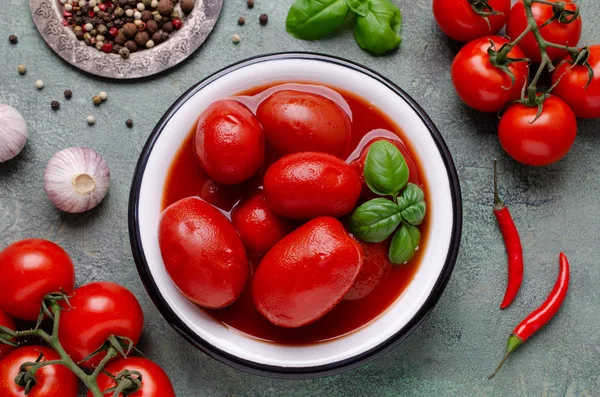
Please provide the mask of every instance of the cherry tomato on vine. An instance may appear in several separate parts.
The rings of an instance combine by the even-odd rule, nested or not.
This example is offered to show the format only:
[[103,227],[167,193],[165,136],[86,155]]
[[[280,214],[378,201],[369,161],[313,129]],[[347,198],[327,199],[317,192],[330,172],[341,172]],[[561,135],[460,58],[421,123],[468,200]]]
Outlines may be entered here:
[[21,365],[27,362],[35,362],[41,353],[43,353],[42,361],[56,360],[60,359],[59,355],[53,350],[49,348],[41,346],[27,346],[16,349],[0,361],[0,396],[5,397],[76,397],[78,394],[78,381],[76,376],[67,368],[59,364],[48,365],[36,370],[35,377],[37,381],[29,393],[25,395],[25,389],[15,383],[15,378],[19,374]]
[[575,114],[564,101],[557,97],[550,95],[544,102],[540,117],[533,123],[539,108],[524,105],[520,103],[513,104],[503,113],[499,126],[499,137],[501,145],[508,154],[516,160],[524,164],[532,166],[543,166],[551,164],[560,160],[568,153],[576,137],[577,125]]
[[[455,40],[463,42],[467,42],[486,35],[495,34],[505,25],[510,11],[511,0],[488,0],[487,3],[494,11],[500,13],[496,15],[491,15],[487,17],[489,24],[482,15],[478,14],[473,7],[474,0],[433,0],[433,14],[440,28],[446,35]],[[475,7],[480,7],[481,12],[488,12],[491,10],[476,4]]]
[[81,361],[104,344],[110,336],[127,337],[136,345],[141,335],[144,319],[141,307],[135,296],[127,289],[121,285],[109,282],[94,282],[77,288],[70,299],[71,308],[62,311],[60,322],[59,339],[63,347],[73,360],[82,366],[88,368],[98,364],[105,355],[103,352],[84,362]]
[[565,62],[560,64],[554,72],[552,78],[553,85],[560,79],[558,85],[554,88],[553,93],[565,101],[572,109],[577,116],[583,118],[600,118],[600,45],[588,46],[589,52],[588,62],[594,73],[591,82],[587,66],[581,65],[573,66],[572,62]]
[[[0,326],[3,326],[8,328],[12,330],[15,330],[16,328],[15,324],[12,318],[7,315],[7,314],[0,310]],[[15,349],[13,348],[15,347],[9,345],[0,343],[0,360],[10,352]]]
[[[552,43],[565,46],[566,45],[573,47],[577,45],[581,37],[582,27],[582,20],[580,15],[577,19],[569,23],[564,23],[556,20],[540,29],[540,33],[545,40]],[[521,0],[519,0],[511,9],[507,23],[507,34],[514,40],[525,30],[528,24],[524,6]],[[531,32],[518,44],[528,58],[537,63],[541,62],[541,56],[537,41]],[[538,27],[553,17],[554,13],[553,6],[539,3],[533,3],[532,8],[533,15]],[[548,56],[553,60],[564,58],[568,54],[563,50],[549,47],[547,50]],[[568,3],[565,8],[566,10],[575,11],[577,6],[572,0],[559,0]],[[558,0],[546,0],[555,4]]]
[[[514,62],[509,64],[508,68],[515,77],[514,84],[508,73],[492,63],[488,50],[491,46],[491,40],[498,51],[508,40],[498,36],[488,36],[474,40],[463,47],[456,56],[453,62],[451,72],[453,84],[458,95],[469,107],[482,112],[499,112],[508,102],[520,98],[521,91],[528,77],[528,66],[526,62]],[[516,59],[525,56],[518,47],[514,47],[508,54],[508,58]]]
[[39,239],[26,239],[10,245],[0,252],[0,309],[12,316],[24,320],[36,320],[40,312],[42,300],[47,294],[64,290],[67,294],[73,290],[75,282],[74,266],[69,256],[60,246],[50,241]]
[[[147,359],[138,357],[129,357],[109,363],[105,368],[105,371],[115,376],[119,375],[123,370],[136,371],[141,372],[142,378],[142,384],[140,389],[128,395],[128,397],[176,397],[171,383],[168,377],[162,368],[155,363]],[[97,380],[98,386],[102,392],[117,385],[114,380],[104,373],[101,373]],[[88,392],[87,397],[93,397],[92,393]],[[123,397],[122,393],[117,397]],[[109,396],[114,395],[111,392]]]

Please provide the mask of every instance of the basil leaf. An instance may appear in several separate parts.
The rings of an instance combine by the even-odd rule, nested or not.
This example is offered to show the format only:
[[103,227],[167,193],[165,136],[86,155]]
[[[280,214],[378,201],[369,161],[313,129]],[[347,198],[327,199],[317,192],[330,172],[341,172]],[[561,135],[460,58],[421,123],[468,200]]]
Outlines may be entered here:
[[409,206],[401,212],[402,218],[408,223],[412,225],[417,226],[421,224],[425,216],[426,212],[426,203],[423,201]]
[[369,0],[346,0],[346,2],[350,8],[353,12],[360,16],[367,16],[369,8]]
[[414,255],[419,245],[421,235],[417,227],[407,224],[403,224],[402,226],[394,236],[391,243],[389,253],[389,258],[392,263],[397,265],[404,264],[410,260]]
[[424,200],[424,193],[422,189],[416,185],[411,183],[408,183],[405,190],[402,193],[402,198],[405,199],[408,205],[416,204]]
[[402,188],[406,185],[409,178],[409,168],[403,156],[397,147],[387,141],[381,140],[371,144],[365,161],[364,174],[366,183],[373,192],[379,195],[390,195],[396,197]]
[[286,22],[286,28],[288,33],[297,38],[307,40],[314,40],[319,39],[330,33],[343,24],[350,9],[345,0],[296,0],[289,11]]
[[350,223],[350,229],[355,236],[366,242],[381,242],[388,238],[400,224],[402,220],[398,206],[390,200],[383,198],[376,198],[363,204],[355,210],[351,216]]
[[366,16],[358,16],[356,20],[356,25],[354,31],[355,38],[360,47],[376,54],[381,54],[398,47],[402,40],[399,34],[402,21],[402,16],[400,10],[389,0],[369,0],[369,11]]

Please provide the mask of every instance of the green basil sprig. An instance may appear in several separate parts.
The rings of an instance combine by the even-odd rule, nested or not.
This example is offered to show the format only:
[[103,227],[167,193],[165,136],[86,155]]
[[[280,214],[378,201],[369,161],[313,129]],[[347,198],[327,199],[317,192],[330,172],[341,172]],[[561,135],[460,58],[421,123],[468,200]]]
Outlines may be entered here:
[[380,140],[371,145],[365,162],[364,175],[366,183],[373,192],[381,196],[391,196],[392,199],[382,197],[373,199],[364,203],[353,212],[350,219],[350,229],[356,237],[366,242],[375,243],[384,241],[394,233],[389,250],[389,260],[395,264],[403,264],[407,262],[413,257],[419,246],[421,236],[418,226],[423,222],[426,212],[426,204],[424,200],[424,192],[416,184],[408,183],[409,175],[409,169],[404,157],[396,146],[385,140]]
[[381,54],[394,49],[400,45],[401,39],[399,33],[402,21],[402,15],[400,11],[391,0],[296,0],[290,9],[286,21],[286,28],[288,33],[297,38],[305,40],[316,40],[324,37],[343,25],[350,16],[354,17],[354,32],[355,38],[360,47],[376,54]]

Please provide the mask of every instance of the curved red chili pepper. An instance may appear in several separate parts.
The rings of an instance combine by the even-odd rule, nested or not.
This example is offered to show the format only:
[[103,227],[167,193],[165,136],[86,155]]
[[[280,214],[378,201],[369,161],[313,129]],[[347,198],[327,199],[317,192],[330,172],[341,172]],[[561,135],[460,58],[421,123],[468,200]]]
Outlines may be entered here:
[[504,241],[508,258],[508,282],[504,298],[500,306],[501,310],[509,307],[514,300],[520,288],[523,277],[523,252],[519,234],[509,210],[498,196],[498,187],[496,161],[494,161],[494,213]]
[[499,371],[510,354],[526,341],[553,318],[561,306],[567,294],[570,276],[570,268],[568,260],[565,254],[561,252],[559,260],[560,269],[558,278],[550,294],[541,306],[526,317],[513,331],[510,337],[509,337],[505,355],[496,370],[490,375],[488,379],[492,379]]

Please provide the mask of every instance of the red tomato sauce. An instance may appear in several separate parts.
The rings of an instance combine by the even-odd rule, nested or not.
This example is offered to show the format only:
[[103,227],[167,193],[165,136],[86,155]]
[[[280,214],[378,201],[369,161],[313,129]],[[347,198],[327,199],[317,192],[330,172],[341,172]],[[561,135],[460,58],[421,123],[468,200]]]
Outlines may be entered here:
[[[429,215],[420,227],[422,236],[419,250],[410,262],[401,266],[394,266],[383,277],[375,289],[366,297],[354,301],[344,300],[325,316],[313,323],[296,329],[281,328],[272,324],[259,313],[253,303],[251,289],[251,279],[239,300],[227,308],[216,310],[203,309],[218,321],[232,330],[261,340],[288,345],[300,345],[326,341],[348,334],[364,326],[383,313],[407,288],[420,264],[429,233]],[[277,159],[267,146],[267,159],[265,169],[249,181],[237,186],[224,186],[211,181],[201,168],[194,152],[194,133],[196,129],[194,125],[170,167],[163,198],[163,208],[183,198],[191,196],[199,196],[219,208],[228,217],[233,206],[240,200],[251,194],[262,185],[262,178],[267,167]],[[429,195],[421,167],[402,131],[388,116],[360,97],[340,89],[334,88],[345,99],[352,113],[352,154],[348,153],[348,161],[355,159],[366,142],[362,141],[366,134],[373,138],[391,138],[401,143],[400,148],[404,155],[411,170],[410,181],[421,186],[425,193],[425,198],[428,203]],[[275,83],[242,92],[237,96],[255,96],[267,89],[283,83]],[[254,269],[260,262],[260,258],[250,258]]]

